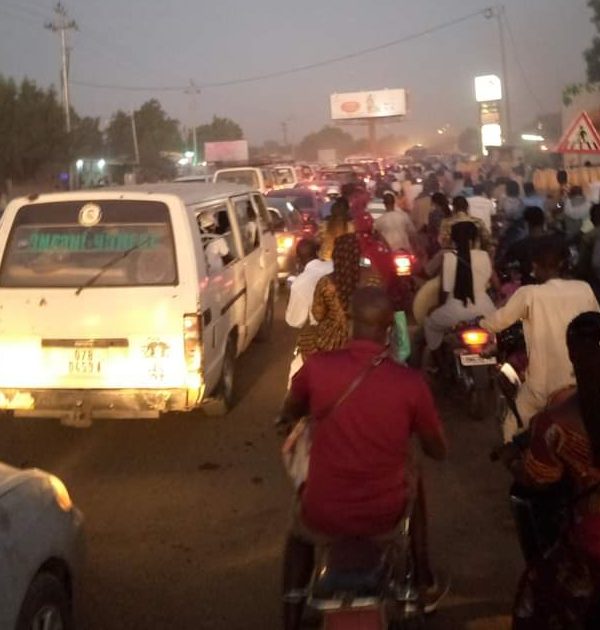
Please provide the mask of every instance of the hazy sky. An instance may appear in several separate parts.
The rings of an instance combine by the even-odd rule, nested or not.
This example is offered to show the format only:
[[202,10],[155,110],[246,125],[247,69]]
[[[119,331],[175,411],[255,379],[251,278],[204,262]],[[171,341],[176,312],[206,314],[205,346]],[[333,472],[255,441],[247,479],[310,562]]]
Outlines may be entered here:
[[[169,113],[189,125],[194,117],[192,99],[181,91],[164,92],[93,89],[75,84],[79,82],[125,86],[185,86],[191,78],[199,85],[278,71],[335,57],[408,36],[487,7],[494,0],[306,0],[294,3],[278,0],[65,0],[65,5],[80,27],[72,36],[72,103],[79,113],[109,118],[113,110],[135,108],[150,97],[157,97]],[[480,16],[419,39],[358,58],[308,71],[239,86],[203,89],[197,100],[195,118],[202,123],[216,114],[236,119],[252,142],[281,138],[281,121],[289,120],[290,134],[295,141],[328,122],[329,93],[400,86],[409,90],[411,111],[406,121],[388,130],[409,135],[414,142],[422,140],[445,123],[458,130],[478,122],[472,84],[475,74],[500,72],[500,53],[497,23]],[[515,46],[507,32],[510,81],[515,124],[525,124],[541,112],[559,111],[562,86],[585,79],[583,53],[594,33],[586,0],[504,0]],[[29,76],[44,86],[57,82],[59,62],[59,38],[43,28],[44,21],[52,17],[53,0],[0,0],[0,74],[19,78]]]

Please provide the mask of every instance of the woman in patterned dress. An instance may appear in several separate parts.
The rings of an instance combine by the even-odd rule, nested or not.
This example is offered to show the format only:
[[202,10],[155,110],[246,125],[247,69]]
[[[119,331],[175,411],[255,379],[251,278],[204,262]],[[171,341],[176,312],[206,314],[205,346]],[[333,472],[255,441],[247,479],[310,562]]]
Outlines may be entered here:
[[566,477],[573,484],[572,518],[559,540],[550,551],[530,562],[521,580],[513,613],[513,629],[518,630],[579,630],[600,628],[600,326],[600,314],[591,312],[580,315],[571,322],[567,334],[567,342],[577,381],[577,390],[561,392],[552,406],[532,420],[530,445],[522,458],[508,460],[507,465],[519,482],[528,486],[543,487],[556,483]]
[[333,273],[323,277],[316,285],[312,309],[312,313],[317,325],[306,329],[301,334],[299,340],[299,349],[304,360],[311,354],[315,352],[336,350],[344,346],[349,337],[349,309],[351,297],[358,285],[360,277],[360,248],[355,234],[346,234],[336,238],[333,249],[333,261],[334,269]]

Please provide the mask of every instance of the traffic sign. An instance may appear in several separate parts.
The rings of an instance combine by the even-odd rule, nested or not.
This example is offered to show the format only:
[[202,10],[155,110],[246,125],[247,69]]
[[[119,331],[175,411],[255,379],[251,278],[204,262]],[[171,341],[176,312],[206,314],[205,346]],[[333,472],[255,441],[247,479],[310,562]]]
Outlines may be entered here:
[[577,118],[562,137],[556,150],[557,153],[568,154],[600,154],[600,135],[598,131],[587,113],[583,112]]

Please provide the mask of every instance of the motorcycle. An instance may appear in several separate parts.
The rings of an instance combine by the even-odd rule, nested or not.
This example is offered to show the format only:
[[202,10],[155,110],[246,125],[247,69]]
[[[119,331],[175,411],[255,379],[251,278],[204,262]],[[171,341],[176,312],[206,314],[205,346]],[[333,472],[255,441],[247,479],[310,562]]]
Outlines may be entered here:
[[468,398],[470,414],[476,419],[481,420],[485,418],[488,408],[489,396],[493,383],[493,377],[497,362],[493,335],[475,323],[466,323],[457,326],[446,334],[441,348],[442,352],[443,374],[457,384]]
[[420,590],[417,585],[416,574],[416,564],[412,551],[411,529],[412,517],[410,508],[401,524],[398,538],[394,543],[383,546],[367,539],[346,539],[335,541],[331,546],[317,550],[317,561],[308,593],[307,605],[323,614],[322,630],[414,630],[424,627],[424,609]]

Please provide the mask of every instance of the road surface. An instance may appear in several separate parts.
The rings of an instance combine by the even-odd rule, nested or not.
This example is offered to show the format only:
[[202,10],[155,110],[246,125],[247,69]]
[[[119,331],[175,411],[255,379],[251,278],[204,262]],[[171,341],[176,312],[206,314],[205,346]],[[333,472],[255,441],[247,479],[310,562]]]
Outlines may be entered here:
[[[228,417],[175,416],[156,421],[98,421],[88,430],[67,429],[50,420],[3,420],[0,426],[0,459],[16,466],[38,466],[61,476],[86,518],[88,553],[81,601],[80,628],[84,630],[168,629],[187,630],[279,629],[279,578],[282,546],[292,492],[277,457],[279,441],[272,427],[286,385],[288,365],[294,337],[282,321],[282,303],[280,299],[273,340],[266,344],[254,344],[238,363],[240,403]],[[507,502],[508,477],[488,460],[488,452],[498,437],[492,422],[476,423],[463,415],[458,401],[437,396],[451,441],[451,457],[446,463],[426,465],[435,564],[452,575],[452,592],[438,613],[429,619],[428,629],[507,629],[512,595],[522,567]]]

